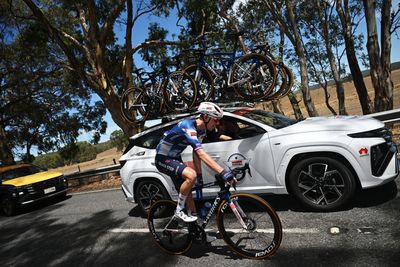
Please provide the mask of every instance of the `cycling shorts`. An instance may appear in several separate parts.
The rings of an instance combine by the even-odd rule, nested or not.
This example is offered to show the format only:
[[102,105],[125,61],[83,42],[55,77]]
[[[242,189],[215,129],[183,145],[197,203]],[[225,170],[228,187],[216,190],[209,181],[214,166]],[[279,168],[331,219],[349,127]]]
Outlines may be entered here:
[[187,167],[183,162],[181,158],[173,158],[166,156],[158,154],[157,154],[155,158],[155,165],[156,167],[160,172],[170,176],[178,192],[179,192],[181,186],[184,181],[182,174],[184,169]]

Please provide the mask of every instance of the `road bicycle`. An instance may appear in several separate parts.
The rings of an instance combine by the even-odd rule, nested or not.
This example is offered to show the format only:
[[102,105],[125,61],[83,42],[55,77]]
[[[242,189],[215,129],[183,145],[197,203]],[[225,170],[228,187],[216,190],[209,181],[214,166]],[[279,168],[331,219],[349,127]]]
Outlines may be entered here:
[[265,44],[256,45],[255,47],[250,50],[254,53],[262,54],[269,58],[270,61],[274,64],[276,71],[276,82],[274,87],[271,93],[262,100],[266,100],[265,101],[277,99],[281,98],[289,94],[293,86],[294,79],[292,72],[283,62],[278,60],[272,55],[269,44],[265,42]]
[[[273,255],[278,249],[282,240],[282,227],[281,222],[275,210],[264,200],[256,195],[248,194],[235,194],[231,195],[230,188],[232,186],[216,176],[216,181],[214,182],[202,185],[200,188],[218,185],[221,189],[200,226],[197,222],[186,223],[175,216],[176,202],[169,200],[160,200],[156,202],[150,207],[148,215],[148,227],[157,245],[166,252],[172,254],[182,254],[189,250],[193,242],[206,243],[206,228],[213,213],[216,212],[216,220],[219,232],[223,239],[230,248],[232,250],[241,256],[252,259],[264,259]],[[199,189],[195,187],[193,190]]]
[[[238,38],[243,32],[230,34],[235,40],[232,52],[220,52],[206,53],[204,34],[200,39],[202,48],[198,49],[188,49],[197,56],[197,62],[186,67],[184,71],[190,74],[195,81],[198,88],[199,96],[198,102],[205,101],[212,99],[219,101],[230,101],[239,100],[231,92],[233,88],[241,100],[256,101],[266,97],[270,93],[274,86],[276,79],[276,72],[273,64],[266,56],[256,53],[241,55],[237,55]],[[213,66],[206,61],[206,57],[211,57],[214,62]]]
[[121,111],[126,120],[130,122],[141,122],[150,119],[158,118],[159,116],[168,112],[176,112],[185,111],[194,106],[197,96],[197,88],[194,81],[191,76],[183,71],[179,71],[169,72],[165,64],[163,62],[160,71],[150,72],[144,72],[143,69],[136,69],[134,72],[137,82],[137,86],[129,88],[122,93],[121,100]]

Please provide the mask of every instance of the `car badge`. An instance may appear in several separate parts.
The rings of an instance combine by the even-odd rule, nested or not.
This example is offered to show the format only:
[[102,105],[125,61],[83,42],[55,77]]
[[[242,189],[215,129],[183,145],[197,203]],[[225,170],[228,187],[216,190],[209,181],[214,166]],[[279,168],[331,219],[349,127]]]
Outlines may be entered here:
[[366,147],[363,147],[358,151],[361,157],[366,156],[368,156],[369,155],[368,150]]

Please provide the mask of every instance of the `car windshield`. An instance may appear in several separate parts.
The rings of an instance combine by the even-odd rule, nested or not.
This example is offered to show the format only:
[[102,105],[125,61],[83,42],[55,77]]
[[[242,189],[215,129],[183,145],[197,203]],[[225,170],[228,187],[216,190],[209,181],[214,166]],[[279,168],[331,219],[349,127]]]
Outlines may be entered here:
[[241,112],[237,112],[241,115],[245,117],[267,125],[276,129],[280,129],[294,124],[298,122],[297,121],[293,119],[287,117],[280,114],[270,112],[262,110],[249,110],[251,111]]
[[25,176],[41,172],[45,171],[39,167],[35,166],[23,166],[16,169],[14,169],[0,173],[1,180],[4,181],[14,179],[16,178]]

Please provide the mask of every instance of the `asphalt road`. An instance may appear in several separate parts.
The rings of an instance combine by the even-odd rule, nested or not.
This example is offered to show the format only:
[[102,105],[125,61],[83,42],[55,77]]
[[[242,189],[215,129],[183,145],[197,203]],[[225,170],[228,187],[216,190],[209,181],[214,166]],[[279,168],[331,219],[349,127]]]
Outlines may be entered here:
[[[280,248],[274,256],[267,260],[257,261],[240,258],[230,251],[221,238],[210,245],[194,245],[186,255],[172,256],[164,253],[154,244],[147,230],[146,220],[140,215],[135,205],[126,202],[121,191],[117,190],[102,192],[73,195],[61,200],[55,200],[49,203],[29,207],[16,216],[11,218],[0,216],[0,266],[177,266],[400,266],[400,196],[398,192],[400,187],[400,177],[395,181],[382,187],[358,193],[353,205],[345,210],[328,213],[311,212],[304,209],[288,196],[265,196],[278,212],[284,228],[283,240]],[[339,234],[330,234],[331,227],[339,228]]]

